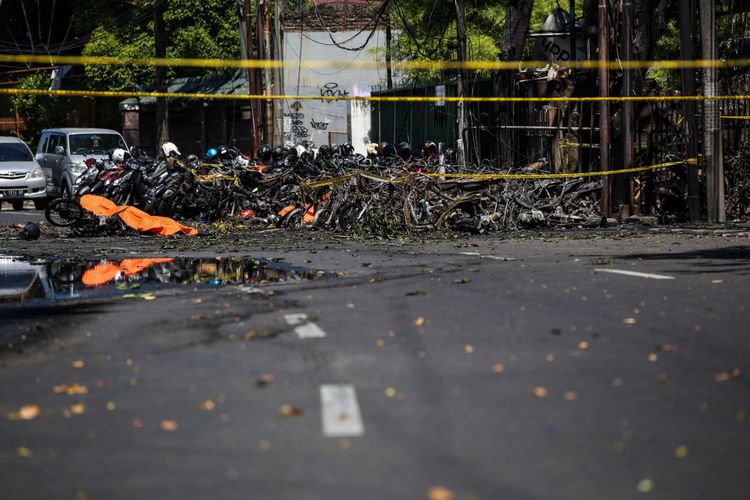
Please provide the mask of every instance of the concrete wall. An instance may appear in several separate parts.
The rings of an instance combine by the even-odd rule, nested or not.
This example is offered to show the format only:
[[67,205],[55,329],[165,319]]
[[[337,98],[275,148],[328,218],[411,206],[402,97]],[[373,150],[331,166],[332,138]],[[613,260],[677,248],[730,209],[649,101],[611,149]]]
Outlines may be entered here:
[[[284,59],[288,62],[298,61],[299,65],[292,64],[284,70],[284,95],[318,96],[357,96],[368,95],[374,85],[382,85],[386,78],[384,55],[375,49],[385,46],[385,33],[380,31],[376,32],[364,48],[356,52],[345,50],[333,45],[328,33],[317,31],[306,32],[286,31],[284,39]],[[369,105],[348,101],[328,101],[316,99],[312,100],[288,100],[284,102],[284,130],[285,140],[296,144],[307,142],[314,145],[335,144],[350,141],[358,151],[363,152],[370,121]],[[305,68],[305,61],[321,61],[341,62],[380,61],[378,68],[365,70],[342,68],[331,69]],[[371,31],[367,30],[361,33],[357,31],[340,31],[333,34],[334,40],[347,47],[358,47],[364,43]],[[352,130],[357,136],[352,137]]]

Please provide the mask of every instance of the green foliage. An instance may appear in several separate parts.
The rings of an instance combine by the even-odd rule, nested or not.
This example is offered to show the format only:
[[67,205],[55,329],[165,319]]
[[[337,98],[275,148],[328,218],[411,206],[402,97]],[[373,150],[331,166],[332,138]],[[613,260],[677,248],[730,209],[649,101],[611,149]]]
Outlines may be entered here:
[[[167,58],[209,58],[232,59],[240,56],[239,26],[235,0],[168,0],[164,15],[167,43]],[[136,3],[119,0],[111,3],[98,0],[88,0],[83,10],[81,24],[90,27],[92,18],[101,20],[94,26],[91,38],[83,51],[83,55],[136,58],[151,57],[155,56],[153,9],[155,0],[146,0]],[[85,71],[89,88],[99,90],[120,90],[153,85],[155,77],[154,68],[131,66],[102,66],[86,65]],[[170,68],[169,77],[195,76],[213,73],[222,70],[206,70],[198,68]],[[99,10],[101,17],[95,17]]]
[[[675,60],[680,58],[680,48],[679,29],[675,20],[670,20],[664,32],[657,42],[654,51],[654,58],[657,60],[662,59]],[[679,70],[651,69],[647,73],[648,77],[654,79],[660,88],[672,90],[681,88],[681,79]]]
[[[55,96],[44,95],[18,94],[12,96],[10,99],[13,109],[17,111],[31,129],[36,129],[56,125],[64,118],[64,111],[59,98]],[[50,85],[49,72],[41,71],[32,74],[24,78],[18,86],[21,89],[48,89]]]

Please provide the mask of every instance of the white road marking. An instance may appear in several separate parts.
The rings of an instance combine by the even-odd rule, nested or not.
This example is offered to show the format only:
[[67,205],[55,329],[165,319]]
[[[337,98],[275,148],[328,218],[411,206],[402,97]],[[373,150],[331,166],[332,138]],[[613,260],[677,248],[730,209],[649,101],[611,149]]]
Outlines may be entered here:
[[484,259],[488,259],[502,261],[515,261],[517,258],[501,256],[493,255],[484,255],[478,252],[460,252],[459,255],[470,256],[474,256],[479,257]]
[[671,280],[675,279],[673,276],[654,274],[623,270],[615,269],[606,269],[598,268],[593,271],[599,273],[607,273],[623,275],[637,277],[648,279],[663,280]]
[[313,322],[308,321],[308,315],[301,313],[295,314],[286,314],[284,317],[285,321],[290,325],[295,327],[295,332],[301,339],[312,338],[326,338],[326,332]]
[[350,385],[320,385],[322,427],[323,433],[326,437],[347,437],[360,436],[364,434],[364,428],[354,386]]

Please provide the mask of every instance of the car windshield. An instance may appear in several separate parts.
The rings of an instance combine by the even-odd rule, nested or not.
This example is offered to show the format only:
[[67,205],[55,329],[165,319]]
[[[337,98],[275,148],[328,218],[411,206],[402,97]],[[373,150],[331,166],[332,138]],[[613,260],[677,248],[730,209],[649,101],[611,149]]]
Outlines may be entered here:
[[114,149],[119,148],[128,149],[123,140],[118,134],[106,134],[93,133],[89,134],[80,134],[70,135],[69,140],[70,152],[77,155],[96,154],[103,155]]
[[0,162],[28,162],[33,160],[30,150],[25,145],[17,143],[0,143]]

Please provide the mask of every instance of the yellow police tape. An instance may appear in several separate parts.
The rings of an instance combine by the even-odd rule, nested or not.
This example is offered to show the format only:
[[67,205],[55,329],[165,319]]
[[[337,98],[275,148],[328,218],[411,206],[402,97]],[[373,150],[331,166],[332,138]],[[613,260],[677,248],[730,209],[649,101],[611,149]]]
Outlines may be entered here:
[[302,189],[324,187],[348,180],[354,177],[363,177],[378,181],[396,184],[407,182],[409,178],[421,176],[435,178],[469,180],[502,180],[506,179],[513,180],[556,179],[590,177],[600,177],[642,172],[662,169],[689,164],[697,165],[699,161],[695,158],[678,161],[662,163],[648,166],[617,170],[590,172],[564,173],[534,174],[525,174],[491,173],[487,174],[469,173],[415,173],[389,178],[378,176],[364,172],[358,172],[337,177],[300,185]]
[[[296,68],[300,67],[314,69],[335,69],[342,68],[363,70],[383,68],[385,63],[376,61],[315,61],[247,59],[152,58],[132,58],[108,56],[66,56],[15,54],[0,54],[0,63],[12,63],[58,65],[118,65],[156,67],[178,67],[255,69]],[[750,67],[750,59],[736,59],[732,60],[694,60],[690,61],[676,60],[648,61],[607,61],[591,60],[556,62],[559,66],[572,69],[594,70],[603,67],[613,70],[634,69],[656,69],[673,70],[685,68],[692,69]],[[475,60],[466,62],[450,61],[392,61],[392,68],[399,70],[453,70],[462,69],[474,71],[517,70],[527,68],[542,68],[552,63],[551,61],[484,61]]]
[[168,92],[108,91],[80,90],[56,90],[36,89],[0,88],[0,95],[42,95],[72,97],[98,97],[113,98],[146,97],[176,99],[219,100],[290,100],[295,101],[308,100],[341,101],[396,102],[543,102],[619,102],[704,101],[750,100],[750,95],[688,96],[681,95],[673,96],[635,96],[613,97],[447,97],[425,96],[308,96],[282,95],[220,94]]
[[721,119],[730,120],[750,120],[750,116],[721,116]]

